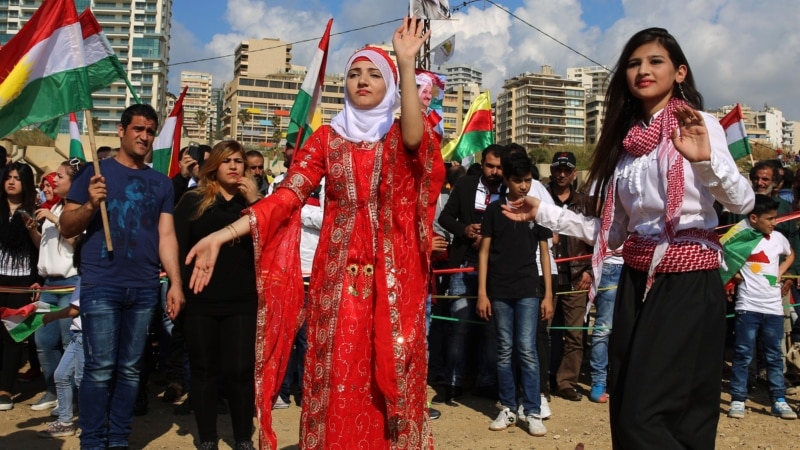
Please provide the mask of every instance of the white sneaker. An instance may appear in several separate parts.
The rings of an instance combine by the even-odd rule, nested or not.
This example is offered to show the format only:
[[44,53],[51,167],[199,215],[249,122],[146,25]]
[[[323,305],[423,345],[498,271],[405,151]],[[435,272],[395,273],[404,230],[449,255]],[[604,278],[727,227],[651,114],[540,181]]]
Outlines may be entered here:
[[504,408],[498,415],[496,419],[491,423],[489,429],[493,431],[498,431],[506,429],[512,425],[516,422],[517,417],[515,413],[511,412],[509,408]]
[[280,396],[278,396],[273,406],[273,409],[285,409],[289,408],[290,404],[282,399]]
[[728,417],[733,418],[741,419],[745,417],[745,403],[741,401],[732,401],[729,408]]
[[541,419],[545,420],[550,418],[552,416],[552,412],[546,397],[542,394],[540,397],[541,402],[540,411],[540,415]]
[[547,430],[542,420],[542,416],[538,415],[532,414],[527,416],[526,421],[526,431],[533,436],[537,436],[538,437],[546,435]]

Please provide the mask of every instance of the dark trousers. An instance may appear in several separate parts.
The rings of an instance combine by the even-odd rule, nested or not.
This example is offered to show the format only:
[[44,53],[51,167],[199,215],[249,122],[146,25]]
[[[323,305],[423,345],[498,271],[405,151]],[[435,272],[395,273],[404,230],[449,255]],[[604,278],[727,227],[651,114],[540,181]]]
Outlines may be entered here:
[[718,270],[665,274],[657,274],[646,301],[642,301],[647,274],[625,265],[621,273],[614,314],[614,327],[609,346],[610,368],[610,420],[613,449],[714,449],[719,412],[719,398],[721,387],[722,354],[724,345],[726,300]]
[[254,382],[256,319],[255,314],[233,314],[221,316],[189,315],[185,316],[184,329],[191,370],[191,400],[201,442],[217,440],[216,423],[218,396],[218,381],[220,374],[224,378],[234,435],[236,442],[247,441],[252,439],[255,398]]
[[[12,390],[20,367],[22,363],[25,349],[25,344],[15,342],[7,331],[4,326],[0,332],[3,335],[0,338],[0,391],[6,391],[13,394]],[[11,308],[20,308],[30,303],[30,293],[0,293],[0,306]],[[0,276],[0,285],[5,286],[23,287],[27,288],[35,281],[35,277],[31,276],[24,276],[20,277],[12,276]],[[28,339],[31,343],[34,341],[33,336]]]
[[[583,358],[584,339],[584,333],[582,329],[551,330],[552,347],[551,368],[556,371],[554,379],[556,383],[555,389],[559,390],[573,388],[577,385]],[[587,293],[559,294],[555,299],[555,311],[552,326],[557,327],[583,327],[584,319],[586,313]],[[558,287],[558,292],[568,292],[573,290],[570,285],[562,285]]]
[[540,381],[540,393],[547,395],[551,392],[549,380],[550,356],[551,350],[550,341],[550,337],[548,329],[549,324],[548,320],[544,320],[540,319],[537,326],[537,331],[536,342],[539,367]]

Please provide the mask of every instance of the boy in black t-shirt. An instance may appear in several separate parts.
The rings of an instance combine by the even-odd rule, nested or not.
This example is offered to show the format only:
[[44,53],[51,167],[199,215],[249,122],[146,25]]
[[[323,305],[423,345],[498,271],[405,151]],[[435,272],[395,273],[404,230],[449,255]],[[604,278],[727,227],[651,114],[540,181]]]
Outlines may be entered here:
[[520,424],[533,436],[545,436],[547,429],[542,423],[539,378],[539,369],[536,342],[538,317],[549,319],[553,314],[552,283],[551,277],[539,278],[535,254],[540,250],[543,273],[551,273],[546,241],[553,235],[549,230],[533,223],[522,223],[511,221],[502,214],[501,205],[526,196],[532,181],[532,163],[525,152],[505,152],[501,161],[505,183],[508,188],[507,195],[492,203],[486,209],[481,228],[483,237],[479,253],[477,313],[485,320],[494,319],[497,330],[497,375],[501,412],[488,428],[495,431],[502,430],[517,422],[518,401],[516,395],[516,381],[512,361],[512,354],[517,354],[521,377],[519,383],[522,388],[522,407],[525,417],[520,417]]

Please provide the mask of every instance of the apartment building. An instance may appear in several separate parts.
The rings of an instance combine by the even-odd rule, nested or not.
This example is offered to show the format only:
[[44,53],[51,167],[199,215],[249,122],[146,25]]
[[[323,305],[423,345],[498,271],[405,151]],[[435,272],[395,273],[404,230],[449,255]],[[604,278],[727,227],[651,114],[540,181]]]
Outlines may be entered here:
[[188,71],[181,71],[180,80],[181,89],[188,87],[183,103],[184,111],[184,118],[183,127],[188,137],[200,143],[207,144],[212,138],[211,133],[212,125],[212,75],[206,72]]
[[517,143],[527,148],[538,146],[584,145],[586,141],[585,135],[586,121],[586,105],[585,90],[581,81],[565,79],[555,73],[552,67],[544,65],[540,73],[524,73],[504,81],[502,92],[498,95],[495,109],[496,115],[497,143],[502,144]]
[[[277,39],[244,40],[235,50],[234,79],[224,84],[221,94],[222,100],[222,107],[220,111],[220,134],[225,137],[240,140],[244,145],[261,147],[265,150],[281,145],[289,126],[289,113],[305,76],[306,70],[303,66],[292,66],[291,44]],[[322,94],[321,114],[323,123],[328,123],[344,106],[344,84],[342,75],[326,76]]]
[[[131,82],[142,102],[151,104],[163,118],[170,112],[166,107],[166,101],[169,54],[170,24],[173,0],[74,0],[78,13],[90,6],[106,36],[129,76]],[[124,81],[119,81],[106,88],[93,94],[93,109],[91,114],[100,124],[98,135],[115,135],[122,111],[135,101]],[[0,0],[0,45],[4,45],[24,26],[44,0]],[[68,131],[67,120],[62,122],[63,133]]]

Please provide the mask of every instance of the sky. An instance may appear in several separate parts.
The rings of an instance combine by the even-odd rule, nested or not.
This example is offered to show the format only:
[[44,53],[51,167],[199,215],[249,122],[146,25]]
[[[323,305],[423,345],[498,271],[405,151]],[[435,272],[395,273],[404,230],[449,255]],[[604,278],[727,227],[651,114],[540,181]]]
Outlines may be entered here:
[[[432,21],[431,48],[455,33],[455,52],[448,64],[467,64],[482,71],[484,83],[495,102],[505,79],[527,72],[540,72],[542,65],[552,66],[557,74],[566,76],[566,67],[601,65],[613,68],[627,39],[637,31],[650,27],[663,27],[676,37],[686,55],[707,110],[739,102],[759,111],[766,105],[781,109],[786,120],[800,121],[800,11],[795,0],[694,0],[690,2],[675,2],[660,0],[498,0],[460,1],[450,0],[451,8],[460,5],[450,21]],[[198,70],[212,73],[216,87],[232,79],[234,50],[242,40],[269,37],[293,43],[293,64],[307,66],[330,17],[334,18],[326,73],[342,73],[349,54],[368,43],[390,43],[392,34],[408,10],[408,2],[399,0],[194,0],[174,2],[170,56],[170,91],[178,94],[180,70]],[[185,64],[180,63],[221,56],[225,57]]]

